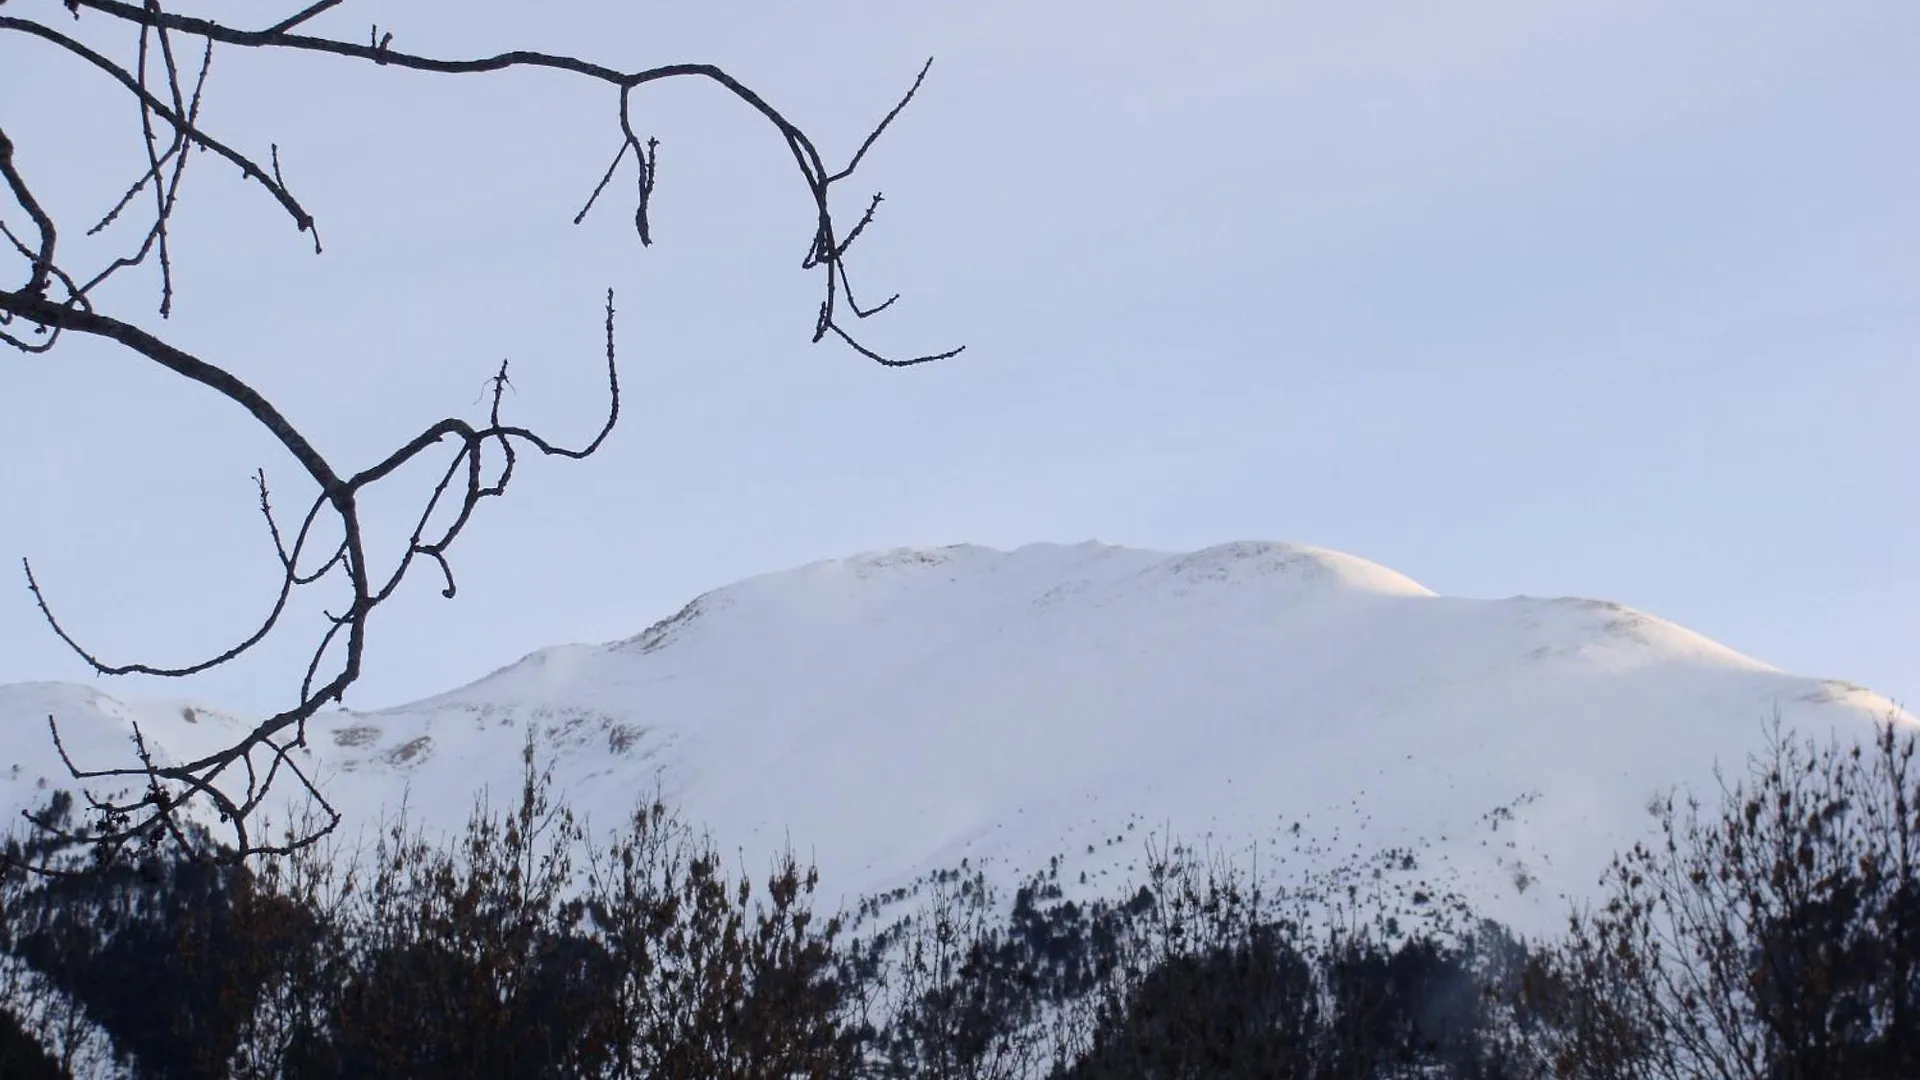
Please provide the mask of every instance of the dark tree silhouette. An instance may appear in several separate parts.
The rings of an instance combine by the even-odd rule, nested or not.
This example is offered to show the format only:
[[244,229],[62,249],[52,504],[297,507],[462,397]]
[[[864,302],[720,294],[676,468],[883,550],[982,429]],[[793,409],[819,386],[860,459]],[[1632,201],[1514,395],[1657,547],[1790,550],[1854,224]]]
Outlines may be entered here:
[[1609,872],[1605,904],[1573,920],[1559,959],[1557,1072],[1581,1080],[1879,1080],[1920,1075],[1920,744],[1914,732],[1889,719],[1870,744],[1819,743],[1775,730],[1769,751],[1752,759],[1745,780],[1725,786],[1717,813],[1696,802],[1656,804],[1659,836],[1616,857]]
[[10,1012],[0,1012],[0,1074],[20,1080],[65,1080],[66,1075],[48,1053],[24,1030],[16,1017]]
[[[335,840],[237,866],[165,842],[141,858],[74,875],[0,874],[0,976],[0,1077],[27,1076],[47,1058],[57,1075],[125,1075],[137,1080],[336,1080],[364,1077],[478,1079],[696,1077],[717,1080],[832,1080],[855,1075],[861,1034],[841,1020],[849,992],[837,965],[841,922],[814,912],[818,876],[787,853],[758,881],[728,873],[714,845],[655,801],[639,806],[624,827],[597,839],[554,795],[550,768],[538,768],[529,737],[518,796],[499,809],[481,801],[459,835],[432,837],[393,819],[370,850],[342,851]],[[83,1069],[60,1066],[60,1016],[33,999],[51,992],[79,1005],[79,1027],[105,1046]],[[87,860],[81,852],[49,855],[57,863]]]
[[[280,562],[281,580],[262,620],[230,647],[197,662],[175,665],[109,661],[86,649],[59,619],[30,565],[23,563],[30,592],[53,631],[98,673],[192,676],[241,657],[280,628],[294,591],[323,585],[338,589],[293,702],[226,747],[187,762],[159,762],[136,731],[137,764],[83,771],[60,749],[76,781],[135,786],[135,795],[88,795],[89,812],[73,834],[108,855],[132,843],[180,838],[181,808],[196,800],[211,804],[234,835],[225,849],[235,858],[310,843],[339,819],[289,751],[304,744],[306,721],[325,703],[338,700],[360,675],[373,614],[421,564],[430,564],[448,598],[456,592],[449,552],[484,499],[504,494],[522,452],[580,460],[597,452],[617,423],[620,402],[611,289],[605,314],[608,403],[598,431],[577,446],[559,442],[503,418],[504,362],[494,375],[485,419],[442,418],[371,463],[349,464],[322,454],[277,404],[228,370],[95,303],[102,284],[136,267],[157,270],[160,317],[170,314],[174,297],[169,241],[188,161],[200,152],[239,168],[321,250],[316,221],[282,174],[277,144],[262,154],[232,146],[202,124],[202,103],[214,52],[231,49],[316,53],[420,73],[472,74],[541,67],[604,85],[618,105],[613,159],[574,220],[577,225],[627,170],[639,243],[650,244],[649,205],[658,174],[657,140],[640,136],[632,121],[633,96],[655,83],[679,78],[709,81],[765,120],[788,148],[816,211],[802,267],[820,274],[823,294],[811,333],[815,343],[831,335],[865,358],[897,368],[950,357],[960,349],[896,360],[861,344],[845,327],[889,307],[894,297],[870,307],[857,303],[846,271],[847,250],[873,220],[882,196],[873,194],[853,227],[841,229],[831,205],[835,187],[848,179],[919,88],[927,67],[839,168],[829,166],[811,138],[748,86],[715,65],[681,63],[628,71],[565,55],[522,50],[464,60],[403,51],[376,25],[363,40],[306,32],[345,0],[319,0],[255,30],[169,10],[162,1],[30,0],[23,14],[0,14],[0,32],[31,39],[92,69],[138,103],[146,166],[90,230],[132,229],[127,249],[98,268],[75,265],[62,243],[76,231],[53,218],[32,179],[34,155],[0,130],[0,257],[22,261],[17,283],[0,290],[0,341],[28,354],[50,351],[68,334],[103,338],[222,396],[269,432],[317,491],[294,519],[277,513],[263,469],[256,474],[258,502]],[[405,465],[445,454],[442,470],[394,564],[375,567],[360,514],[363,496]],[[316,828],[281,843],[264,842],[248,825],[277,781],[302,786],[323,808]],[[128,30],[130,55],[108,55],[82,40],[73,23]]]

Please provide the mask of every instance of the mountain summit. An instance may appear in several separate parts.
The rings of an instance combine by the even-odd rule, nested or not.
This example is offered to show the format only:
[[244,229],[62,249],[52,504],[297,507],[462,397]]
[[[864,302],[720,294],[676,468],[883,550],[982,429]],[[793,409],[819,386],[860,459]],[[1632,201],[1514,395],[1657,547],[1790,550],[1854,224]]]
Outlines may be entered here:
[[[1736,766],[1778,716],[1786,727],[1852,735],[1899,711],[1887,699],[1846,683],[1788,675],[1657,617],[1596,599],[1448,598],[1364,559],[1302,544],[1235,543],[1179,555],[1089,543],[996,550],[968,545],[871,553],[760,576],[704,594],[631,639],[545,649],[463,688],[395,709],[322,713],[311,726],[312,757],[351,834],[406,801],[414,819],[435,827],[459,824],[487,785],[497,805],[512,798],[526,726],[536,727],[566,801],[607,827],[657,790],[757,874],[782,844],[818,862],[827,892],[851,899],[966,860],[1014,878],[1061,859],[1062,879],[1118,886],[1135,877],[1149,835],[1258,859],[1263,872],[1354,862],[1386,849],[1420,852],[1408,871],[1442,877],[1521,931],[1557,926],[1569,899],[1589,894],[1610,852],[1644,834],[1648,800],[1677,783],[1710,794],[1715,762]],[[131,720],[168,753],[187,755],[246,722],[196,705],[126,703],[82,686],[0,686],[0,717],[14,769],[0,780],[10,810],[30,805],[65,780],[45,736],[45,715],[55,713],[83,765],[123,760]]]

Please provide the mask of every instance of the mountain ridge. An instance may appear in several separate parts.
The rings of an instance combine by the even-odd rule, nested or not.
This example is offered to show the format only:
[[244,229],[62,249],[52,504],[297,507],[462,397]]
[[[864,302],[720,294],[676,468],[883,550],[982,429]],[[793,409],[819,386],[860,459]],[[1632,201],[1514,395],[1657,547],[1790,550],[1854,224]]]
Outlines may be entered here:
[[[1890,701],[1845,682],[1794,677],[1653,615],[1598,599],[1447,598],[1378,563],[1311,545],[1240,541],[1182,554],[1088,544],[897,549],[819,561],[709,590],[636,635],[608,643],[544,648],[464,686],[398,707],[320,713],[310,724],[312,763],[356,830],[403,798],[428,827],[457,826],[483,785],[506,798],[529,724],[552,759],[559,793],[603,826],[657,789],[755,871],[785,842],[820,862],[825,886],[848,902],[966,859],[1016,878],[1061,858],[1066,877],[1099,891],[1138,873],[1145,836],[1170,834],[1252,857],[1279,874],[1358,861],[1388,847],[1431,852],[1418,875],[1453,874],[1464,892],[1522,930],[1550,928],[1587,893],[1611,851],[1639,837],[1648,798],[1673,785],[1706,788],[1716,761],[1729,766],[1762,743],[1770,716],[1792,729],[1844,732],[1901,713]],[[246,722],[190,702],[125,702],[88,687],[0,686],[0,709],[16,764],[47,742],[42,708],[94,733],[75,752],[131,759],[110,737],[135,721],[167,753],[189,754]],[[1,791],[15,810],[32,798],[52,756],[46,745],[38,778],[15,771]]]

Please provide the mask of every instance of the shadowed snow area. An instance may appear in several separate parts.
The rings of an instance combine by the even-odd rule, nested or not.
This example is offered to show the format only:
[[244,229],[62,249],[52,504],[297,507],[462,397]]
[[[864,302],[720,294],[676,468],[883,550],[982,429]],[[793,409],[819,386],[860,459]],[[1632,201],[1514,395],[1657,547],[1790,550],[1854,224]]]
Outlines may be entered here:
[[[1715,761],[1737,767],[1776,711],[1789,728],[1854,736],[1896,711],[1886,699],[1846,683],[1790,676],[1654,616],[1597,600],[1442,598],[1401,574],[1350,555],[1302,545],[1243,542],[1177,555],[1090,543],[999,551],[971,546],[865,554],[762,576],[707,593],[635,637],[605,645],[548,648],[466,687],[395,710],[326,712],[312,726],[310,758],[354,831],[407,798],[413,816],[432,825],[458,825],[483,786],[512,799],[526,724],[538,726],[563,796],[597,825],[612,826],[657,789],[758,874],[782,843],[819,862],[827,894],[852,898],[967,859],[1009,880],[1061,856],[1062,882],[1087,874],[1089,890],[1136,883],[1150,834],[1247,858],[1281,882],[1307,867],[1352,866],[1388,847],[1417,852],[1395,886],[1450,884],[1525,933],[1555,928],[1572,897],[1589,895],[1609,853],[1644,833],[1648,799],[1675,783],[1710,795]],[[216,744],[244,722],[196,706],[130,704],[84,687],[31,683],[0,688],[0,789],[15,812],[64,780],[44,725],[56,713],[81,765],[127,760],[130,721],[176,757]]]

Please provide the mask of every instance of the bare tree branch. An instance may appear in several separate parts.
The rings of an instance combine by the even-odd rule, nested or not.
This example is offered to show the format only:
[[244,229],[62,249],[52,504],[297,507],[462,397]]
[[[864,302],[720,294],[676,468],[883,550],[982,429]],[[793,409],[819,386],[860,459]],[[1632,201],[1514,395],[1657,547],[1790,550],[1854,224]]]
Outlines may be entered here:
[[[195,150],[211,151],[261,187],[320,251],[315,221],[282,177],[277,143],[263,161],[211,134],[200,119],[215,46],[319,53],[422,73],[473,74],[527,68],[597,81],[614,91],[620,146],[573,222],[579,225],[632,158],[636,231],[642,245],[652,244],[649,209],[658,176],[658,140],[642,136],[632,122],[633,95],[652,83],[684,77],[711,82],[769,122],[787,147],[816,207],[805,268],[823,270],[823,295],[812,339],[834,335],[860,355],[885,366],[907,366],[958,355],[960,348],[899,361],[861,344],[837,323],[842,304],[862,320],[894,303],[864,309],[854,301],[843,264],[848,248],[872,223],[882,197],[876,194],[845,239],[838,238],[831,203],[834,184],[849,177],[920,89],[932,61],[864,139],[845,167],[830,171],[812,139],[745,84],[712,64],[675,64],[625,71],[564,55],[519,50],[476,59],[444,59],[393,49],[393,35],[373,26],[365,42],[297,32],[344,0],[318,0],[258,31],[167,11],[160,0],[63,0],[74,19],[101,18],[136,31],[131,60],[114,59],[39,16],[0,16],[0,33],[21,34],[78,59],[125,91],[139,110],[144,168],[85,236],[97,236],[135,216],[145,218],[136,243],[88,276],[63,267],[62,232],[16,161],[16,144],[0,129],[0,191],[31,223],[24,235],[6,226],[0,202],[0,235],[27,267],[19,286],[0,289],[0,340],[24,352],[46,352],[67,333],[108,341],[220,396],[273,436],[316,490],[291,536],[282,529],[263,468],[254,474],[257,500],[280,571],[266,614],[235,642],[213,655],[174,664],[111,661],[88,649],[60,618],[29,561],[22,562],[30,595],[54,634],[99,674],[188,677],[240,659],[281,629],[299,589],[338,588],[341,601],[325,613],[294,702],[229,745],[189,761],[164,761],[136,728],[133,764],[87,768],[69,756],[56,718],[49,717],[50,734],[71,776],[81,784],[92,819],[62,837],[93,844],[103,856],[179,834],[186,807],[204,804],[232,831],[231,857],[289,851],[317,841],[340,820],[292,752],[305,746],[307,721],[325,704],[339,701],[361,673],[372,615],[422,562],[430,565],[445,598],[458,592],[450,551],[484,500],[505,494],[523,451],[577,461],[597,453],[617,426],[621,404],[612,289],[605,302],[607,406],[596,432],[577,447],[558,442],[502,416],[509,369],[503,360],[490,382],[486,419],[441,418],[369,464],[345,468],[322,454],[280,407],[226,367],[192,354],[125,318],[97,310],[91,295],[101,283],[125,270],[157,262],[162,318],[173,308],[172,229],[187,162]],[[432,457],[442,464],[397,558],[382,570],[371,565],[359,497],[409,465]],[[321,807],[321,825],[276,844],[257,842],[247,824],[279,782],[291,782]],[[199,43],[198,69],[183,69],[178,38]],[[132,794],[96,794],[115,783],[132,785]]]

